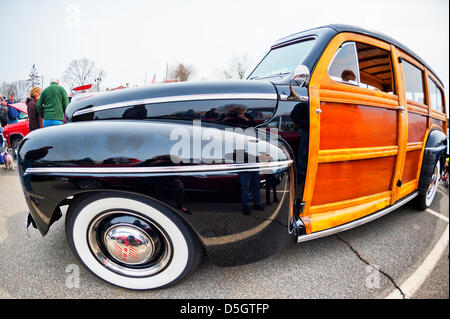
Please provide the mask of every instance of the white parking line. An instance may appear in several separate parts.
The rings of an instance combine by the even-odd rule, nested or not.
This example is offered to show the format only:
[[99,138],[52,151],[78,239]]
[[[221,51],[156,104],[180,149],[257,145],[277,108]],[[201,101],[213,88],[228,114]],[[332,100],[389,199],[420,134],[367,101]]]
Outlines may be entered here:
[[[449,225],[447,225],[446,229],[430,253],[423,262],[420,266],[400,287],[406,298],[411,298],[417,291],[422,285],[433,270],[435,266],[439,261],[445,252],[448,245],[449,239]],[[386,299],[401,299],[403,297],[398,289],[397,289],[387,296]]]
[[448,223],[449,223],[449,218],[439,213],[438,213],[435,211],[428,208],[425,211],[445,221]]

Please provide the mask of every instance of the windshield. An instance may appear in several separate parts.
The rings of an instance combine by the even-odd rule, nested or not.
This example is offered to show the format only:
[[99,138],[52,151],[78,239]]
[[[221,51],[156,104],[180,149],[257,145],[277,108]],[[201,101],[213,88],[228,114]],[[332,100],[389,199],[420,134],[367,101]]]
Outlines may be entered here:
[[283,75],[294,71],[296,67],[302,63],[310,50],[314,42],[314,39],[298,42],[293,44],[273,49],[270,51],[256,68],[249,77],[249,79],[253,79],[273,76],[276,75]]

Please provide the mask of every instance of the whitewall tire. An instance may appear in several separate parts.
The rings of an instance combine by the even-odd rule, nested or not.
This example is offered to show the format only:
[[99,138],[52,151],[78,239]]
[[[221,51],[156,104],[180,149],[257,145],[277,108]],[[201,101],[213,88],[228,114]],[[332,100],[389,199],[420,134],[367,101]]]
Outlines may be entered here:
[[169,209],[149,199],[128,194],[102,193],[82,199],[70,207],[66,220],[66,233],[69,244],[80,261],[92,272],[99,277],[108,282],[121,287],[138,290],[163,288],[179,281],[195,270],[200,262],[202,255],[202,248],[196,236],[185,222],[175,213]]
[[437,190],[440,178],[440,162],[438,159],[437,161],[433,171],[433,175],[432,176],[427,190],[425,194],[420,194],[417,198],[417,202],[416,202],[419,209],[425,210],[425,209],[430,207],[434,199],[437,192]]

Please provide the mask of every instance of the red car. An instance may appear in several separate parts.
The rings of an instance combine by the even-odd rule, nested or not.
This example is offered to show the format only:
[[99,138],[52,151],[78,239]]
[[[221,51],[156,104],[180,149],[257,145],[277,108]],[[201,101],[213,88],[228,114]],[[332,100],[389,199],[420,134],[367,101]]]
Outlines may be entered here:
[[9,105],[20,111],[19,121],[13,124],[9,124],[2,129],[2,133],[7,142],[7,144],[12,150],[15,159],[17,154],[17,149],[19,145],[21,140],[29,133],[28,116],[27,111],[27,107],[25,103],[20,102]]

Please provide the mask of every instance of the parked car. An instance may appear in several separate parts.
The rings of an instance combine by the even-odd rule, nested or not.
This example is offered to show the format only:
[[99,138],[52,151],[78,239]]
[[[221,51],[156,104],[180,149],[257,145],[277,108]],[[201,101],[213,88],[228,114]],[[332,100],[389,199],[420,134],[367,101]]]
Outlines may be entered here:
[[2,133],[7,143],[7,147],[11,148],[14,158],[18,157],[17,156],[17,150],[21,141],[29,132],[28,118],[27,107],[25,103],[19,102],[20,103],[11,104],[10,106],[17,109],[21,112],[19,116],[19,121],[13,124],[8,124],[3,128]]
[[[277,41],[246,80],[236,81],[174,83],[117,91],[72,101],[65,112],[70,123],[33,132],[25,137],[19,148],[19,172],[30,213],[26,219],[45,236],[52,224],[62,217],[60,206],[68,205],[65,221],[68,242],[80,262],[96,275],[112,284],[132,289],[156,289],[174,284],[193,272],[205,253],[215,265],[226,266],[252,262],[276,253],[292,244],[340,232],[373,220],[414,199],[420,209],[428,208],[435,197],[442,155],[446,150],[447,123],[442,83],[435,72],[419,57],[405,46],[385,35],[347,25],[331,25],[294,34]],[[126,257],[129,245],[133,247],[133,258]],[[131,243],[123,240],[130,236],[140,239]]]

